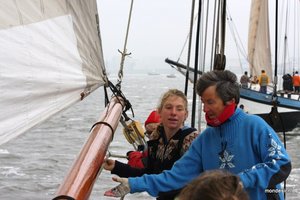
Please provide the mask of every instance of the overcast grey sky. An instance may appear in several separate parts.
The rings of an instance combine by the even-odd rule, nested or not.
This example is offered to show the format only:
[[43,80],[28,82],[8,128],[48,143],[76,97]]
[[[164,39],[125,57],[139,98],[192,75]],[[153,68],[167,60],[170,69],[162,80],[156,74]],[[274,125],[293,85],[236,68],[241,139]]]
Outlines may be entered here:
[[[190,16],[192,0],[135,0],[134,4],[127,46],[127,51],[132,53],[130,58],[126,58],[125,65],[133,65],[134,69],[139,68],[168,68],[163,60],[167,57],[174,60],[177,60],[189,32]],[[107,68],[114,67],[119,67],[120,59],[120,54],[117,49],[123,50],[128,17],[131,0],[97,0],[100,19],[101,35],[105,60]],[[249,16],[251,0],[227,0],[227,7],[230,14],[245,48],[247,48],[247,40]],[[238,58],[236,45],[227,25],[226,34],[226,47],[225,52],[227,59]]]
[[[133,59],[137,62],[139,66],[151,68],[152,67],[157,68],[160,63],[165,66],[164,59],[167,57],[176,60],[178,57],[188,34],[189,30],[192,0],[134,0],[133,10],[127,46],[127,50],[132,53],[130,58],[126,59],[129,61]],[[120,55],[117,50],[123,50],[128,16],[131,0],[98,0],[98,6],[103,47],[105,60],[107,65],[117,65],[120,61]],[[247,32],[248,18],[245,14],[249,12],[249,1],[245,1],[235,0],[231,0],[227,3],[233,18],[240,24],[241,30],[243,30],[244,40]],[[228,51],[229,57],[237,57],[234,49]],[[227,42],[228,48],[235,48],[235,44],[231,42]],[[154,65],[151,60],[155,63]]]

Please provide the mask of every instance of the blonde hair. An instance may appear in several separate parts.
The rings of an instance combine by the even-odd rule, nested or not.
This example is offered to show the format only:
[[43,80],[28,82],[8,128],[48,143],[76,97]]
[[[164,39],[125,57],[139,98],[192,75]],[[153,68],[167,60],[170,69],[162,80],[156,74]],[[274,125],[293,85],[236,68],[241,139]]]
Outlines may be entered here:
[[157,108],[158,111],[161,111],[163,107],[164,104],[169,97],[173,96],[177,96],[183,99],[184,101],[184,105],[186,112],[188,109],[188,103],[187,98],[183,92],[177,89],[170,89],[166,92],[165,92],[161,98],[160,102]]

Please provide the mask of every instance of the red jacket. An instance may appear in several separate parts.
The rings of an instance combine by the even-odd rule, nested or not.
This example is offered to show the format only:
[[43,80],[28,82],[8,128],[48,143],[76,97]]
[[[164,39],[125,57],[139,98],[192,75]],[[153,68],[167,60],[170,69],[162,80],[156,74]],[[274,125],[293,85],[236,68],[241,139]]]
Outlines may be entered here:
[[294,75],[293,78],[293,85],[296,86],[300,86],[300,77],[297,73],[297,75]]
[[145,168],[145,163],[143,162],[146,162],[146,159],[143,158],[146,158],[148,153],[147,152],[149,151],[142,151],[144,152],[136,151],[132,151],[127,153],[128,159],[128,163],[131,167],[140,168]]

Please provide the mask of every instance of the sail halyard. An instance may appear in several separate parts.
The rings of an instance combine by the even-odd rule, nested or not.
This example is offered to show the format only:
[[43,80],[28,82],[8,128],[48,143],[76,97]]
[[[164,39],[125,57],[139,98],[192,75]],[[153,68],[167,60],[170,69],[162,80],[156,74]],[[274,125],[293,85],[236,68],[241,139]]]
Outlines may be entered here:
[[0,89],[2,96],[0,100],[0,106],[1,110],[5,115],[0,116],[0,145],[23,133],[43,121],[81,100],[83,94],[86,96],[107,82],[105,70],[100,36],[97,21],[97,4],[95,0],[68,0],[64,1],[56,0],[46,0],[26,2],[22,1],[7,0],[1,2],[0,15]]
[[261,74],[261,70],[264,69],[269,77],[272,79],[273,76],[271,60],[271,51],[270,40],[269,21],[268,0],[252,0],[249,24],[248,43],[248,59],[251,76],[258,76]]

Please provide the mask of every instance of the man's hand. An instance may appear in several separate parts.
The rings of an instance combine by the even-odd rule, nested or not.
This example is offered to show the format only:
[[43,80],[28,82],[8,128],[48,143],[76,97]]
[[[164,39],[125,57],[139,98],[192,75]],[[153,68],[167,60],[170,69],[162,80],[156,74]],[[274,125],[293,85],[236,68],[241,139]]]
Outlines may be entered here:
[[115,197],[123,197],[130,192],[130,187],[128,181],[128,179],[127,178],[113,177],[112,179],[116,182],[117,182],[121,183],[117,186],[109,190],[104,193],[104,196]]

